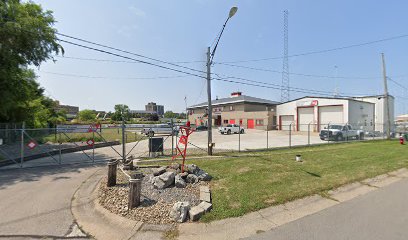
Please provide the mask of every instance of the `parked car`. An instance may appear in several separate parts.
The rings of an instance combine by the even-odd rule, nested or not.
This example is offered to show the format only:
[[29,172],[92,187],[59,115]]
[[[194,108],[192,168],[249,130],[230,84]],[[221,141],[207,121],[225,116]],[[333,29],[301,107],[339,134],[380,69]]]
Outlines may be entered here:
[[223,126],[218,128],[218,131],[222,134],[240,133],[242,134],[244,133],[244,129],[237,124],[229,124],[225,126]]
[[329,140],[338,141],[342,141],[345,139],[356,139],[360,140],[364,139],[364,131],[362,130],[356,130],[351,127],[351,125],[329,125],[328,128],[326,126],[324,130],[321,130],[319,135],[321,140],[331,141]]
[[169,135],[173,134],[177,135],[179,128],[178,126],[174,126],[172,129],[171,125],[167,124],[159,124],[151,127],[145,128],[144,127],[141,131],[141,134],[145,134],[147,136],[152,137],[156,134],[162,134]]
[[201,126],[197,126],[195,129],[195,131],[207,131],[208,129],[208,127],[204,125],[199,125]]

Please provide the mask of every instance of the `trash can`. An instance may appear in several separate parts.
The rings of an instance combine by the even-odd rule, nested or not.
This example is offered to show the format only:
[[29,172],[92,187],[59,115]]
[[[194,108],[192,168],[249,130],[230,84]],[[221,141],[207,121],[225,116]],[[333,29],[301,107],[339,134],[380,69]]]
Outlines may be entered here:
[[404,140],[407,141],[408,141],[408,133],[404,133],[403,136]]
[[163,153],[163,137],[155,137],[153,138],[149,138],[149,152],[159,152]]

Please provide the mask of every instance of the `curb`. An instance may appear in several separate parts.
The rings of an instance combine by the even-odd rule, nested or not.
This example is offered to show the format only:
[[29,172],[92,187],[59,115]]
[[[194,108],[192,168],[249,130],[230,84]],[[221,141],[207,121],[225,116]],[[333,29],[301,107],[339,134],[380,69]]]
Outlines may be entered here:
[[79,225],[80,229],[87,233],[88,235],[100,240],[123,239],[161,239],[164,232],[168,231],[171,227],[163,225],[158,225],[148,224],[123,217],[110,212],[101,206],[98,202],[98,188],[102,178],[107,171],[105,167],[102,169],[97,171],[81,184],[73,196],[71,202],[71,211],[77,224]]

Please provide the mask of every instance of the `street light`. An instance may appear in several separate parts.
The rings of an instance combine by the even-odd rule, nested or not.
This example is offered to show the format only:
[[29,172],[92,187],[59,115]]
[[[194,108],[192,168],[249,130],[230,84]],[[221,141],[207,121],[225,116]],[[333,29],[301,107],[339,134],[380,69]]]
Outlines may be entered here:
[[216,44],[214,47],[213,51],[211,53],[211,47],[208,47],[207,52],[207,84],[208,106],[208,120],[207,124],[208,128],[208,155],[212,155],[213,144],[212,139],[212,119],[211,88],[211,64],[212,66],[214,56],[219,42],[227,23],[231,17],[232,18],[235,15],[238,9],[237,7],[232,7],[229,12],[228,18],[227,18],[217,39]]

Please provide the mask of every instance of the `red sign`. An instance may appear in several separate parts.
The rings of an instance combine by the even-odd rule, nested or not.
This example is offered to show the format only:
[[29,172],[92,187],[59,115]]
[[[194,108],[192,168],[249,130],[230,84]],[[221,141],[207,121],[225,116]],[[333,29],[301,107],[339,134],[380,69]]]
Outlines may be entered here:
[[95,142],[93,139],[88,139],[86,142],[88,146],[93,146]]
[[318,104],[318,100],[314,100],[311,102],[311,106],[317,106]]
[[35,141],[31,140],[27,145],[28,148],[33,149],[37,146],[37,143]]

